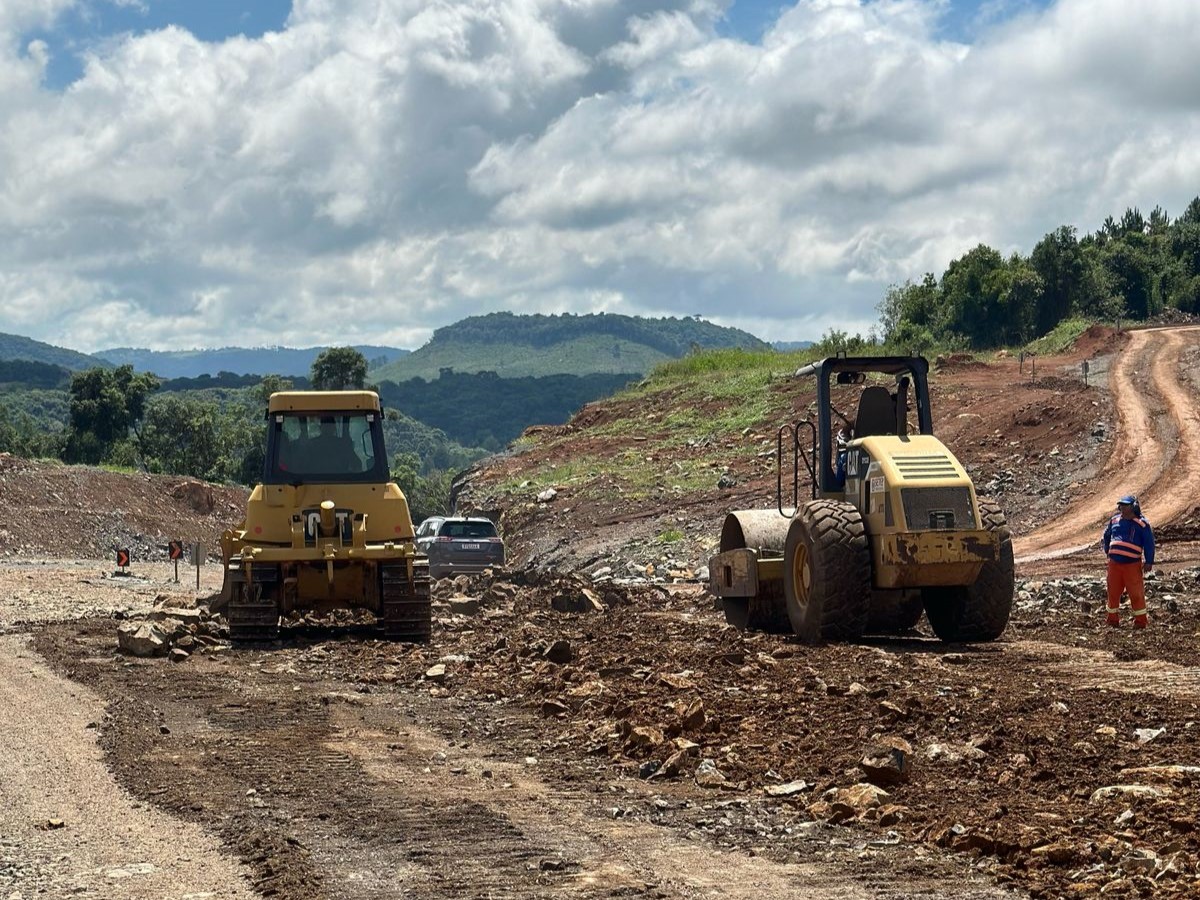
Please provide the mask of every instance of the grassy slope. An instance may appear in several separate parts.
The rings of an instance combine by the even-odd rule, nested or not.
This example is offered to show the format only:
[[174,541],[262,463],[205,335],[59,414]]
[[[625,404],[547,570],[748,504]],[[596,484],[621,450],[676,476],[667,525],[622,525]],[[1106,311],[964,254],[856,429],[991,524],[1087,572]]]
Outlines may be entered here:
[[428,380],[437,379],[440,368],[449,367],[458,372],[492,371],[504,377],[543,376],[555,374],[576,374],[646,372],[669,358],[666,354],[646,346],[606,334],[576,338],[543,348],[534,348],[527,344],[505,343],[492,344],[464,343],[431,344],[387,365],[371,370],[371,379],[398,381],[418,377]]
[[[725,509],[770,506],[775,495],[775,449],[778,424],[800,418],[815,395],[812,381],[789,377],[814,354],[728,350],[703,353],[660,365],[646,380],[614,397],[588,405],[564,427],[539,429],[516,442],[513,455],[490,459],[474,473],[460,502],[464,506],[501,511],[506,538],[512,544],[513,558],[571,568],[607,558],[619,544],[630,549],[617,555],[634,558],[647,552],[682,559],[703,559],[714,550]],[[536,495],[552,486],[558,493],[553,503],[538,503]],[[738,482],[732,490],[717,486],[726,471]],[[564,529],[578,537],[563,543]]]

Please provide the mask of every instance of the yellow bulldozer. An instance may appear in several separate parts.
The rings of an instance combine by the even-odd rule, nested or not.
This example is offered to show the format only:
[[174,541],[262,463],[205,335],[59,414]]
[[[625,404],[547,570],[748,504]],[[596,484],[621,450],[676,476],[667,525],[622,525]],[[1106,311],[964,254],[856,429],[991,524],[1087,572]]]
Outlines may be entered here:
[[[1011,537],[1003,512],[993,501],[978,499],[970,476],[933,432],[928,385],[928,361],[919,356],[850,357],[841,355],[808,364],[795,377],[816,377],[817,416],[778,429],[776,509],[731,511],[723,523],[719,553],[709,560],[709,588],[723,607],[727,621],[740,628],[793,632],[806,642],[856,639],[865,634],[895,633],[915,627],[924,611],[935,634],[944,641],[990,641],[1002,634],[1010,616],[1014,589],[1014,561]],[[853,421],[834,406],[833,391],[859,394]],[[811,482],[811,499],[799,503],[802,466]],[[833,434],[833,416],[841,418],[839,433]],[[909,395],[915,395],[915,422]],[[785,472],[791,466],[790,488]]]
[[213,611],[224,611],[234,642],[275,640],[281,616],[296,612],[324,613],[337,608],[372,610],[388,639],[423,642],[431,636],[428,561],[417,553],[407,497],[390,479],[379,397],[371,391],[291,391],[273,393],[268,401],[266,454],[263,482],[250,493],[244,522],[223,534],[224,587]]

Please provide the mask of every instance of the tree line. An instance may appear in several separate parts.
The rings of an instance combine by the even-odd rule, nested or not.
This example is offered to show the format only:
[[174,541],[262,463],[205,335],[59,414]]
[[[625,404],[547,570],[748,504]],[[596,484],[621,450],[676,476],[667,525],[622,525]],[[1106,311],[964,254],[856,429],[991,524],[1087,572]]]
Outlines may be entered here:
[[[274,375],[256,377],[253,384],[244,388],[243,376],[194,379],[201,388],[226,388],[224,401],[212,399],[213,390],[157,393],[165,384],[153,374],[135,372],[131,364],[110,368],[92,368],[71,376],[66,429],[49,432],[31,415],[0,403],[0,451],[31,458],[56,457],[73,464],[107,465],[228,483],[255,484],[261,479],[265,463],[266,435],[263,414],[271,393],[294,388],[293,380]],[[392,464],[395,479],[409,496],[414,517],[448,513],[450,479],[456,473],[487,453],[483,449],[462,447],[440,432],[392,408],[386,412],[383,424],[387,445],[394,453]],[[309,379],[298,379],[316,390],[364,389],[367,370],[367,359],[354,348],[331,348],[314,359]]]
[[1097,231],[1078,237],[1075,227],[1064,225],[1045,235],[1026,257],[1017,252],[1006,257],[993,248],[981,244],[950,263],[940,278],[928,272],[921,281],[891,286],[879,306],[883,342],[921,352],[937,347],[986,349],[1023,344],[1050,331],[1072,316],[1109,320],[1121,318],[1144,320],[1173,308],[1189,314],[1200,312],[1200,200],[1198,196],[1174,222],[1159,206],[1146,217],[1136,208],[1127,209],[1119,220],[1109,216]]
[[529,424],[561,424],[586,403],[615,393],[641,376],[634,374],[605,374],[502,377],[493,372],[461,373],[443,368],[438,378],[428,381],[417,377],[397,383],[385,380],[377,386],[384,403],[444,432],[463,445],[480,447],[496,453],[519,435]]

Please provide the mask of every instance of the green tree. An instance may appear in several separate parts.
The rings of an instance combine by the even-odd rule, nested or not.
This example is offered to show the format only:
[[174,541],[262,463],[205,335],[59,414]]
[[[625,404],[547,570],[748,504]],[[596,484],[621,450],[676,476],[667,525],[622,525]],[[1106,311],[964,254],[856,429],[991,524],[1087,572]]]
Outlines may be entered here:
[[931,344],[935,341],[934,332],[940,333],[944,329],[947,317],[943,308],[941,290],[933,273],[927,273],[919,284],[908,281],[901,285],[893,285],[889,287],[878,307],[884,342],[895,346],[916,348],[914,338],[921,334]]
[[131,365],[124,365],[114,369],[95,368],[78,373],[71,380],[69,434],[63,457],[68,461],[95,464],[105,460],[117,444],[128,442],[131,429],[135,434],[143,415],[147,397],[159,387],[159,380],[150,373],[135,373]]
[[0,453],[7,453],[26,458],[50,458],[59,456],[62,449],[62,435],[39,426],[38,421],[26,412],[19,410],[12,410],[5,403],[0,403]]
[[262,406],[266,407],[272,393],[291,390],[293,386],[292,380],[279,375],[271,374],[263,377],[256,391],[257,396]]
[[365,356],[353,347],[328,348],[316,357],[311,367],[310,381],[314,390],[360,390],[364,388],[368,368]]
[[392,478],[404,493],[408,501],[413,522],[417,523],[430,516],[450,514],[450,490],[453,474],[450,470],[435,470],[426,475],[421,474],[421,459],[414,453],[406,451],[394,454],[391,470]]
[[149,470],[219,481],[224,477],[221,423],[222,417],[216,403],[184,395],[173,394],[154,398],[147,405],[139,441],[143,464]]
[[420,477],[421,465],[421,459],[416,453],[405,451],[394,454],[391,469],[392,479],[408,497],[415,492],[417,481]]
[[1156,299],[1154,292],[1154,274],[1151,255],[1148,251],[1145,235],[1130,232],[1119,239],[1108,241],[1101,250],[1100,261],[1107,274],[1113,294],[1121,297],[1129,315],[1137,319],[1144,319],[1161,312],[1161,302]]
[[1005,261],[998,251],[981,243],[962,257],[951,262],[941,280],[944,303],[949,314],[952,329],[967,338],[972,346],[983,347],[996,346],[997,337],[1002,328],[1000,296],[1004,288],[1003,280]]
[[1041,279],[1042,287],[1037,303],[1035,327],[1038,335],[1046,334],[1060,322],[1082,308],[1088,279],[1088,267],[1074,227],[1064,225],[1044,236],[1033,249],[1030,258],[1031,267]]

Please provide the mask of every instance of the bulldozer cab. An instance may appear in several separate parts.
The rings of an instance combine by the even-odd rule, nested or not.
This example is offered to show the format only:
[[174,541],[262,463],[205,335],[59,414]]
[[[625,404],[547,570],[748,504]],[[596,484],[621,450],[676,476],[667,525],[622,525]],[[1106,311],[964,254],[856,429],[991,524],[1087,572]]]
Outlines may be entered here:
[[[928,361],[919,356],[852,357],[839,355],[814,362],[796,371],[796,377],[815,377],[817,394],[817,421],[812,424],[812,446],[807,448],[801,445],[801,428],[791,427],[793,458],[802,457],[811,477],[813,499],[822,496],[842,497],[847,475],[856,476],[862,455],[857,451],[862,439],[872,436],[894,435],[903,438],[915,433],[932,435],[933,431],[928,388]],[[799,493],[794,479],[792,495]],[[798,475],[798,466],[793,466],[794,475]]]
[[390,480],[383,444],[381,416],[372,410],[329,411],[288,410],[268,413],[267,457],[263,483],[299,485],[310,483],[384,483]]

